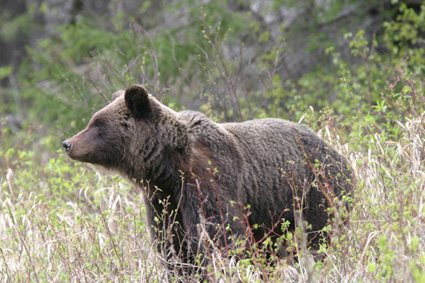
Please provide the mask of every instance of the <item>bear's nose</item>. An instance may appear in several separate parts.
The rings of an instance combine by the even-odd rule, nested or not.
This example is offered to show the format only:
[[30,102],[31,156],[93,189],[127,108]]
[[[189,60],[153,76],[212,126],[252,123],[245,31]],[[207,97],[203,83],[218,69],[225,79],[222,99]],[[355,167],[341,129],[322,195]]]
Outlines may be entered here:
[[72,145],[68,140],[64,140],[62,144],[67,153],[69,152],[72,146]]

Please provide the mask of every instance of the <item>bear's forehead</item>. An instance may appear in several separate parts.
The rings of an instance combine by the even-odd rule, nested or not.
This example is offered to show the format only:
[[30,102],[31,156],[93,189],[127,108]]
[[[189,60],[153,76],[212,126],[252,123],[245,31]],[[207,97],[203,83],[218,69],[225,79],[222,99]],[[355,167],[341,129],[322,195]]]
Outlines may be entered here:
[[122,115],[127,109],[125,105],[124,97],[120,96],[100,110],[93,115],[93,119],[97,118],[98,117],[113,117],[118,115]]

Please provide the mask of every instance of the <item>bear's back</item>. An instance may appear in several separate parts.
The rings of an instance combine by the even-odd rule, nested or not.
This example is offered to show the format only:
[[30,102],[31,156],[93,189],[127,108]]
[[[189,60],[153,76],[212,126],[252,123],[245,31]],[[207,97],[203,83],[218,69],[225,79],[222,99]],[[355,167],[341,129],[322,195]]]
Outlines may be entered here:
[[241,197],[249,203],[261,201],[261,205],[256,207],[274,210],[277,203],[286,203],[292,198],[294,189],[307,189],[315,178],[313,167],[317,164],[326,164],[325,168],[333,175],[337,175],[341,168],[346,168],[346,160],[334,150],[314,132],[308,128],[285,120],[269,118],[248,121],[237,123],[216,123],[201,113],[192,111],[185,111],[178,113],[182,119],[186,120],[196,140],[206,145],[210,151],[210,156],[217,164],[221,164],[218,169],[229,177],[238,178],[238,183],[244,187],[242,191],[245,195]]
[[[222,124],[223,128],[234,136],[235,136],[244,158],[243,183],[245,193],[248,204],[256,203],[257,205],[253,207],[252,216],[264,216],[264,213],[260,213],[260,210],[274,212],[286,209],[280,206],[283,203],[291,203],[293,192],[288,183],[288,178],[295,180],[297,186],[302,186],[297,180],[304,179],[308,176],[306,169],[305,162],[302,162],[303,153],[299,145],[303,136],[309,136],[313,133],[306,128],[284,120],[274,119],[260,119],[237,123],[228,123]],[[257,218],[252,220],[253,223],[264,223],[271,220],[269,219]],[[279,217],[280,212],[274,216]]]

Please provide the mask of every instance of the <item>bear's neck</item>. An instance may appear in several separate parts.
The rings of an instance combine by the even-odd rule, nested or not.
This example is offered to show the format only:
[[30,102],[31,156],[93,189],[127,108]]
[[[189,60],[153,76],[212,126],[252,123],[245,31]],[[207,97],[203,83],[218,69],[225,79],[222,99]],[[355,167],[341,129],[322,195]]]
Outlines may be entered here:
[[182,179],[182,172],[189,172],[191,153],[191,148],[188,128],[186,124],[175,116],[176,115],[165,108],[163,118],[155,121],[154,127],[161,130],[155,131],[155,135],[151,138],[143,141],[143,148],[141,151],[138,143],[132,150],[131,154],[133,163],[130,167],[126,164],[122,171],[127,177],[139,183],[144,182],[148,182],[156,186],[163,191],[171,190],[175,190],[175,186],[180,186]]
[[185,150],[180,149],[176,149],[164,148],[161,152],[159,157],[152,163],[150,167],[146,172],[145,180],[149,180],[154,183],[158,186],[162,186],[164,190],[170,186],[174,186],[181,183],[182,177],[182,173],[187,171],[186,167],[189,162],[189,156]]
[[155,158],[148,160],[142,157],[136,158],[132,167],[127,167],[121,171],[126,177],[132,181],[134,181],[138,184],[142,184],[146,187],[147,183],[151,189],[159,189],[170,195],[176,188],[180,188],[183,180],[183,176],[187,174],[190,170],[189,168],[190,164],[190,154],[186,148],[179,148],[163,147],[158,149],[158,154],[155,154]]

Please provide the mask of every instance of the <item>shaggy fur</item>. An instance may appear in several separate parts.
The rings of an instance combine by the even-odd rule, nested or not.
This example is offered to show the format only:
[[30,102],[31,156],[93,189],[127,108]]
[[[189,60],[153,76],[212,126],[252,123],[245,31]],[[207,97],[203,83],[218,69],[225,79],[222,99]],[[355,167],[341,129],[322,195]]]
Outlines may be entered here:
[[[210,238],[217,240],[219,244],[229,243],[231,234],[245,235],[248,227],[260,224],[253,232],[254,240],[259,241],[273,228],[272,237],[281,234],[278,224],[283,218],[291,223],[291,229],[295,228],[295,210],[302,211],[302,216],[312,227],[308,230],[311,242],[317,244],[318,239],[313,232],[322,229],[328,222],[329,216],[325,209],[333,204],[334,198],[351,192],[351,175],[345,159],[308,128],[279,119],[265,119],[234,123],[217,124],[199,112],[190,111],[176,112],[168,108],[149,95],[144,87],[135,84],[124,91],[114,93],[112,102],[93,116],[86,129],[63,143],[70,158],[99,165],[119,171],[123,175],[139,184],[144,189],[149,224],[153,238],[160,242],[168,240],[168,244],[160,245],[160,250],[167,255],[173,253],[180,254],[185,262],[189,261],[191,254],[199,248],[200,230],[199,224],[204,223]],[[232,229],[225,231],[219,228],[227,226]],[[173,219],[174,226],[170,227]]]

